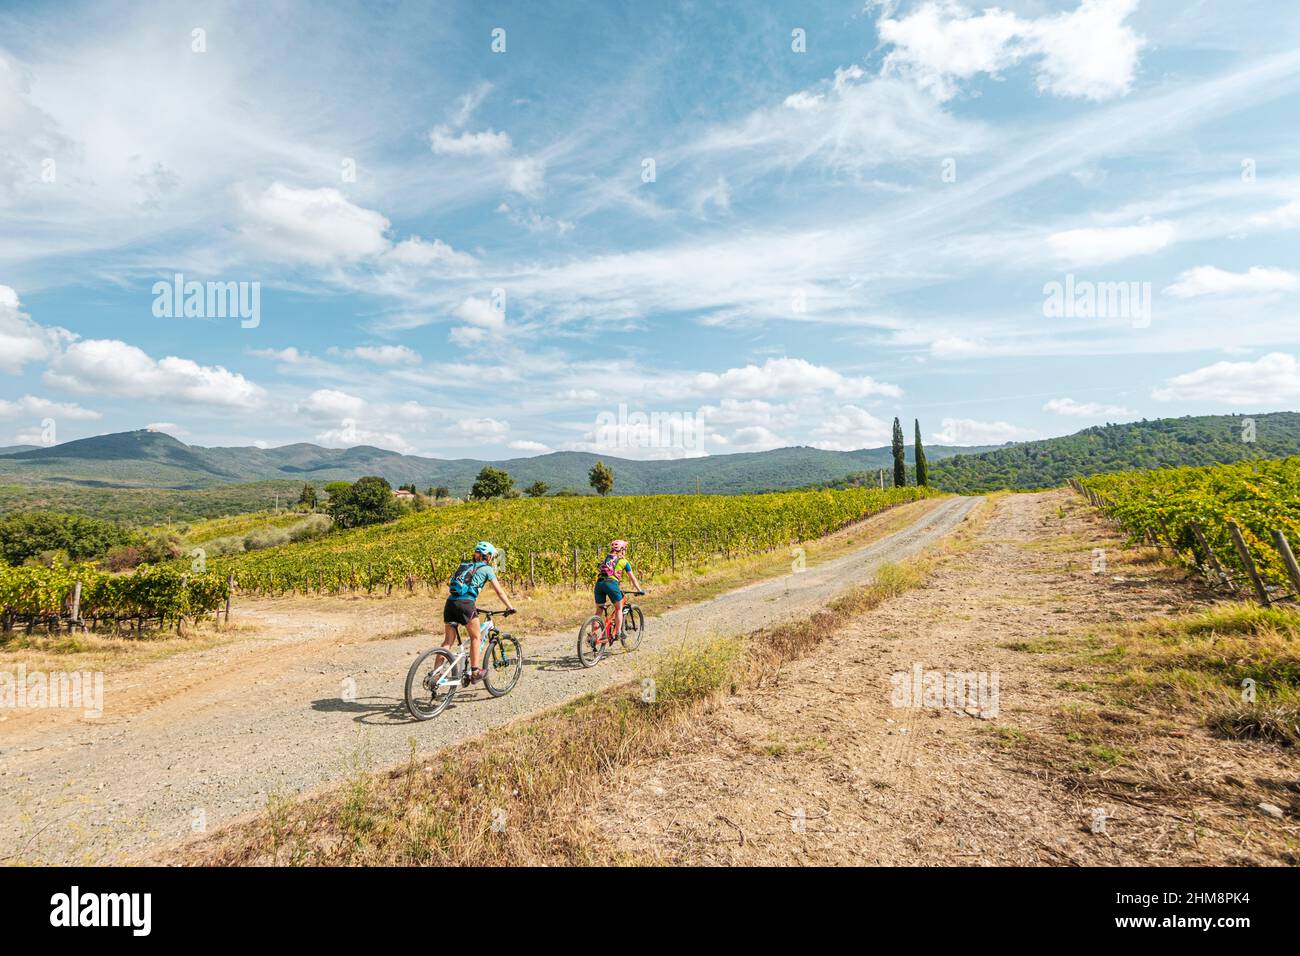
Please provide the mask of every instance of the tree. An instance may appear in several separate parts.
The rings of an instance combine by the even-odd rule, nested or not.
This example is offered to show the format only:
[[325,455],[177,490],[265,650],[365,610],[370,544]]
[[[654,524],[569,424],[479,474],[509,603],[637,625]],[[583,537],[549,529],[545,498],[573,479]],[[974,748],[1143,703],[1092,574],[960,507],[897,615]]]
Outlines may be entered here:
[[436,499],[445,499],[450,497],[450,489],[446,486],[437,486],[429,490],[428,494]]
[[310,483],[305,483],[297,504],[313,511],[318,505],[318,497],[314,486]]
[[351,487],[351,482],[340,480],[327,483],[323,488],[328,497],[332,500],[341,495],[346,495]]
[[530,497],[536,498],[545,496],[549,490],[549,486],[545,481],[537,480],[530,485],[525,489],[525,493]]
[[135,535],[111,521],[58,512],[34,511],[15,514],[0,520],[0,558],[12,564],[19,564],[29,558],[47,552],[64,552],[74,561],[101,555],[118,546],[137,543]]
[[906,478],[905,447],[903,433],[899,419],[895,417],[893,424],[892,447],[894,479],[894,487],[904,487],[907,482]]
[[915,442],[914,453],[916,485],[925,487],[928,483],[928,466],[923,447],[919,424],[919,420],[914,419],[915,433]]
[[403,484],[399,486],[399,490],[407,491],[414,495],[418,493],[416,486],[413,482],[411,483]]
[[602,496],[606,495],[611,491],[614,484],[614,475],[611,469],[601,461],[597,461],[589,472],[589,483]]
[[332,494],[327,509],[338,528],[349,528],[377,524],[393,520],[401,514],[401,508],[392,495],[392,488],[384,478],[376,476],[365,476],[337,494]]
[[514,486],[514,480],[506,471],[489,466],[485,466],[480,472],[471,489],[470,497],[476,499],[486,499],[505,496]]

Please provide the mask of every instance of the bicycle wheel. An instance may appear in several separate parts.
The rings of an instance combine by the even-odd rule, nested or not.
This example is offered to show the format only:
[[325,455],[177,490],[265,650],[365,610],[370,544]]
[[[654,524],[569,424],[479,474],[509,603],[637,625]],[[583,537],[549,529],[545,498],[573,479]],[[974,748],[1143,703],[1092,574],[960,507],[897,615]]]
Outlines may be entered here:
[[637,650],[644,636],[645,628],[644,614],[640,608],[634,606],[627,609],[624,615],[623,627],[620,632],[620,640],[625,651]]
[[405,686],[405,697],[408,710],[415,719],[429,720],[441,713],[449,704],[459,688],[459,681],[441,680],[450,677],[455,658],[448,650],[440,647],[424,652],[412,665],[408,673]]
[[604,627],[604,618],[599,615],[594,615],[585,622],[579,632],[577,644],[577,651],[578,657],[583,667],[590,668],[598,662],[604,654],[607,645],[602,642]]
[[483,665],[485,670],[484,685],[491,696],[500,697],[509,693],[517,684],[522,674],[523,660],[522,646],[519,641],[507,634],[493,638],[489,643]]

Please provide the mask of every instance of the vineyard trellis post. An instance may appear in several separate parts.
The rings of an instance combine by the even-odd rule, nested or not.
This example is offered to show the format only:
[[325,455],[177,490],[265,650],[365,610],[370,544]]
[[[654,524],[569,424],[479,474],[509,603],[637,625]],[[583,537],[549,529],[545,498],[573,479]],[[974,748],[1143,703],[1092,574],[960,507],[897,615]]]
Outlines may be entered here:
[[676,552],[675,537],[670,538],[669,546],[670,558],[670,569],[675,573],[676,567]]
[[528,553],[529,555],[529,587],[532,588],[536,587],[535,574],[535,553],[530,549]]
[[1210,545],[1200,526],[1195,522],[1189,524],[1193,535],[1219,580],[1231,591],[1236,592],[1237,588]]
[[1272,535],[1275,546],[1282,558],[1292,585],[1294,595],[1300,596],[1300,568],[1284,533],[1279,529],[1273,529]]
[[572,587],[575,591],[578,585],[579,549],[576,543],[573,548],[572,583]]
[[230,622],[231,606],[231,598],[235,585],[235,576],[233,572],[229,574],[227,584],[227,592],[225,604],[225,617],[226,623],[228,626]]
[[1235,521],[1229,520],[1227,524],[1233,543],[1243,566],[1251,580],[1261,605],[1268,607],[1271,602],[1265,585],[1256,568],[1240,529]]
[[82,591],[82,583],[79,579],[74,586],[71,602],[70,612],[69,631],[75,626],[80,623],[80,603]]

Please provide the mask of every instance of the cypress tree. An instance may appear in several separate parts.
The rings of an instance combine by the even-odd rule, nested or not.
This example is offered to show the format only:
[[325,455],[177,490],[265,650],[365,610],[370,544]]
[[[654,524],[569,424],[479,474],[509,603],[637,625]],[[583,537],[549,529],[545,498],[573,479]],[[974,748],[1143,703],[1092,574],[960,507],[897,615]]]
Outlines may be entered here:
[[894,487],[904,487],[907,483],[903,432],[898,418],[896,417],[893,423],[892,448],[894,471]]
[[916,484],[925,487],[928,483],[928,466],[923,448],[921,434],[919,426],[919,420],[914,419],[915,433],[915,455],[914,453]]

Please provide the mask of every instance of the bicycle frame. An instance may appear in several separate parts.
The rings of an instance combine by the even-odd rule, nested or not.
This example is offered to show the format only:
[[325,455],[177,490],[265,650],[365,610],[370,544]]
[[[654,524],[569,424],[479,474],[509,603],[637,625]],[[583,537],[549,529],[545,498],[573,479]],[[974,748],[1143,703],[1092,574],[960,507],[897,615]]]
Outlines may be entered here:
[[[448,684],[459,684],[463,678],[463,666],[469,658],[469,647],[462,638],[460,624],[456,630],[456,641],[457,651],[449,668],[438,678],[437,686],[444,686]],[[480,626],[481,653],[486,652],[491,638],[497,629],[490,613],[484,613],[485,620]],[[485,662],[481,660],[480,667]]]

